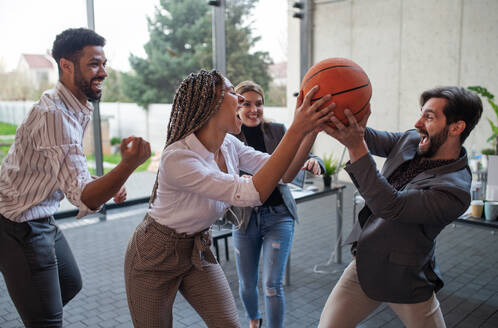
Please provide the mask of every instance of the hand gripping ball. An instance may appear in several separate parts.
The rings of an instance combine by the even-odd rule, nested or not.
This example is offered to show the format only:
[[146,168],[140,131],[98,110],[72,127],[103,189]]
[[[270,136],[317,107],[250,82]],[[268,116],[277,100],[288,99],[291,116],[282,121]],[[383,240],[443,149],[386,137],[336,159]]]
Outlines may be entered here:
[[329,94],[333,97],[326,103],[322,107],[326,106],[332,102],[337,103],[334,109],[335,115],[344,125],[349,125],[349,121],[344,114],[344,109],[349,108],[358,122],[368,113],[369,103],[372,93],[371,83],[367,75],[361,67],[351,60],[344,58],[328,58],[317,63],[310,68],[305,75],[301,84],[301,90],[305,94],[316,85],[320,87],[313,97],[312,102],[316,101],[327,94]]

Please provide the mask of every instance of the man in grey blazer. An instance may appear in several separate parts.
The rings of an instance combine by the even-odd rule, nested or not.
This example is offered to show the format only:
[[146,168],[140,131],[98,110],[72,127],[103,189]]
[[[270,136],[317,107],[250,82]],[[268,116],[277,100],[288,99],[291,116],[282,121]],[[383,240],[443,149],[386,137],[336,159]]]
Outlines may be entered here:
[[[350,161],[345,168],[366,204],[358,216],[358,220],[346,242],[352,244],[353,260],[346,269],[331,293],[322,312],[319,327],[354,327],[383,302],[387,302],[407,327],[446,327],[435,292],[444,286],[434,256],[436,238],[443,228],[465,212],[470,202],[471,173],[468,167],[466,151],[461,145],[479,120],[482,113],[482,103],[477,95],[461,87],[440,87],[423,92],[420,98],[421,116],[415,124],[415,129],[402,133],[392,133],[366,128],[367,117],[358,123],[349,110],[344,111],[350,123],[347,128],[335,118],[331,119],[337,128],[327,128],[326,132],[348,148]],[[372,155],[386,157],[382,172],[378,171]]]

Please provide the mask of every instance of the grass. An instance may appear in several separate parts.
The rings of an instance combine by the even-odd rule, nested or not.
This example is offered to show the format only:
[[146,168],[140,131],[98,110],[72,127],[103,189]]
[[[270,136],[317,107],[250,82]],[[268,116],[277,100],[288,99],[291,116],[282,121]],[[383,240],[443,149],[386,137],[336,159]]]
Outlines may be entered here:
[[1,122],[0,123],[0,135],[15,135],[17,128],[17,126],[9,123]]
[[[104,155],[104,162],[114,164],[118,164],[121,160],[121,154],[111,154],[109,155]],[[3,160],[6,156],[10,148],[10,145],[0,145],[0,167]],[[146,171],[150,163],[150,158],[137,168],[134,172]],[[87,161],[95,161],[95,155],[86,155]],[[96,169],[88,167],[88,169],[91,175],[96,175]],[[104,168],[104,175],[113,169],[112,168]],[[13,140],[9,140],[9,142],[13,142]]]
[[[121,155],[119,154],[105,154],[107,155],[103,155],[103,161],[109,163],[114,164],[118,164],[121,160]],[[87,155],[87,160],[95,160],[95,156],[93,155]]]
[[0,148],[0,166],[3,161],[3,160],[6,156],[10,148],[10,145],[1,145]]
[[[119,154],[113,154],[103,155],[103,161],[111,164],[115,164],[117,165],[121,160],[121,154],[117,153]],[[143,163],[143,164],[138,167],[135,171],[136,172],[146,171],[150,163],[150,158]],[[92,160],[90,161],[95,161],[95,156],[93,155],[86,155],[87,161]],[[89,170],[92,175],[96,175],[96,169],[88,167]],[[112,170],[112,168],[104,168],[104,174],[105,174]]]
[[[13,138],[8,140],[0,140],[0,165],[7,154],[9,150],[11,145],[14,141]],[[0,135],[15,135],[16,130],[17,126],[8,123],[0,122]],[[121,154],[113,154],[103,155],[103,160],[108,163],[117,165],[121,160]],[[137,168],[134,172],[146,171],[150,163],[150,158]],[[86,155],[87,161],[95,161],[95,155]],[[90,174],[95,175],[97,171],[93,168],[89,168]],[[104,168],[104,174],[113,169],[111,168]]]

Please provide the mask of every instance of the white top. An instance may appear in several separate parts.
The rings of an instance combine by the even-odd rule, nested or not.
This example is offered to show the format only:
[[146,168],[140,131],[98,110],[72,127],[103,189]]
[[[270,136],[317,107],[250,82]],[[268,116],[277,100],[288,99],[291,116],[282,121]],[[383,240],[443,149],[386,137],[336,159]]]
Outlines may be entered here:
[[251,147],[245,145],[234,136],[227,134],[220,148],[225,160],[228,173],[221,172],[215,160],[214,154],[208,151],[193,132],[187,137],[172,144],[165,149],[162,154],[159,171],[159,184],[156,198],[149,213],[151,217],[161,224],[165,225],[179,233],[193,234],[210,227],[217,218],[221,217],[230,205],[242,206],[256,206],[261,205],[259,194],[255,188],[251,176],[239,176],[240,170],[253,174],[267,161],[270,155],[255,150]]
[[84,132],[88,124],[93,108],[89,102],[82,104],[76,98],[61,82],[57,82],[55,89],[46,91],[41,97],[39,102],[35,104],[24,121],[17,129],[15,141],[11,147],[0,169],[0,214],[13,221],[22,222],[50,216],[56,212],[65,194],[69,201],[79,208],[78,218],[93,212],[80,199],[81,193],[86,184],[92,180],[87,168],[85,155],[82,150],[82,144]]

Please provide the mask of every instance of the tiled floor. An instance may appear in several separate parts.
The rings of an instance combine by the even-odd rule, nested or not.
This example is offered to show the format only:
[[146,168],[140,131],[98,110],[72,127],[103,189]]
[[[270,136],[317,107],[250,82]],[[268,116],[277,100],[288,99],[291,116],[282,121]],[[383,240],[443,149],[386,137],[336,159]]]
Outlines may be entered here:
[[[83,290],[64,309],[65,327],[132,327],[126,301],[123,279],[123,257],[128,240],[137,224],[142,219],[146,206],[141,205],[113,211],[106,222],[96,220],[78,221],[71,219],[59,221],[78,261],[84,282]],[[446,285],[438,295],[448,327],[498,327],[498,240],[496,230],[460,223],[446,227],[438,239],[437,255]],[[299,204],[300,224],[296,226],[291,262],[291,284],[285,288],[287,303],[285,327],[316,327],[323,305],[345,266],[351,259],[347,246],[343,250],[343,264],[317,268],[330,273],[314,273],[314,266],[328,261],[335,239],[335,209],[329,207],[335,204],[334,195],[321,199]],[[174,305],[174,327],[205,327],[204,323],[179,294]],[[7,293],[4,281],[0,277],[0,328],[23,327]],[[389,307],[382,305],[358,327],[404,327]],[[220,243],[222,258],[221,262],[234,293],[243,327],[248,326],[238,295],[238,286],[233,259],[233,252],[230,248],[230,262],[224,259],[224,245]],[[344,236],[351,229],[352,215],[352,190],[349,185],[344,196],[345,203]]]

